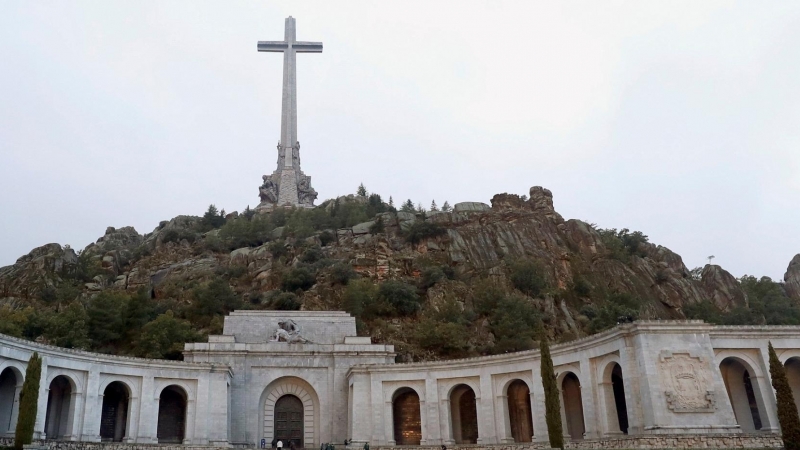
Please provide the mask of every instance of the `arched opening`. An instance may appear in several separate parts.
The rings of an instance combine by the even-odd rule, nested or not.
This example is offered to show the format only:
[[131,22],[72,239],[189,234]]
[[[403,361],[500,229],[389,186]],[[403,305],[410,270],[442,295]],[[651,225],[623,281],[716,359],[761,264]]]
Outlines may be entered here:
[[121,442],[126,435],[129,399],[129,393],[127,387],[121,382],[116,381],[109,384],[105,389],[103,395],[100,428],[101,441],[106,441]]
[[61,375],[54,378],[49,385],[45,425],[45,429],[46,437],[50,439],[62,439],[69,436],[71,427],[71,419],[72,399],[73,389],[71,381],[66,377]]
[[159,400],[159,404],[157,434],[158,443],[182,443],[185,437],[186,414],[187,408],[187,393],[180,387],[175,385],[171,385],[162,390]]
[[603,376],[603,384],[605,397],[607,430],[608,434],[628,433],[628,419],[622,370],[621,366],[617,362],[613,362],[606,366]]
[[16,420],[18,412],[18,394],[21,383],[21,377],[19,377],[13,368],[8,367],[0,373],[0,437],[9,433],[14,433],[16,425]]
[[289,448],[291,441],[298,448],[303,448],[303,436],[304,430],[303,426],[304,416],[304,409],[302,401],[297,397],[293,395],[284,395],[278,399],[275,405],[274,422],[275,438],[283,442],[285,448]]
[[456,444],[477,444],[478,434],[476,396],[472,388],[464,384],[460,384],[453,388],[450,395],[451,421],[453,438]]
[[404,388],[397,391],[394,395],[392,404],[394,433],[394,439],[397,445],[420,445],[422,436],[421,429],[421,423],[420,400],[418,394],[412,389],[408,388]]
[[755,380],[751,378],[752,370],[737,358],[729,357],[723,360],[720,364],[720,369],[729,398],[738,424],[743,432],[753,432],[762,428],[761,416],[756,395],[757,384]]
[[511,434],[515,442],[532,442],[533,431],[532,418],[532,412],[530,400],[530,391],[528,385],[521,380],[515,380],[509,384],[507,391],[508,409]]
[[568,433],[572,440],[579,440],[583,439],[585,431],[582,403],[580,382],[576,375],[569,371],[564,377],[562,381],[562,393],[563,407]]
[[788,379],[794,398],[798,410],[800,410],[800,358],[794,357],[787,360],[785,364]]

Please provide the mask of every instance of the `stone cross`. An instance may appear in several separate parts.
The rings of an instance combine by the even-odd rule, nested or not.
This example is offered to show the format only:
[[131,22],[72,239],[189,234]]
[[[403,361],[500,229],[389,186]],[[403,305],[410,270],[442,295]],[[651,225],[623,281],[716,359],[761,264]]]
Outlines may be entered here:
[[310,177],[305,176],[300,169],[299,150],[300,146],[297,138],[296,53],[322,53],[322,42],[306,42],[296,41],[296,30],[295,19],[290,16],[285,21],[285,39],[281,41],[259,41],[257,46],[258,52],[282,52],[284,57],[283,68],[283,82],[281,128],[281,139],[278,145],[278,165],[276,173],[261,188],[263,205],[264,198],[270,196],[269,192],[276,188],[277,192],[277,205],[314,205],[311,197],[316,198],[316,192],[310,186]]

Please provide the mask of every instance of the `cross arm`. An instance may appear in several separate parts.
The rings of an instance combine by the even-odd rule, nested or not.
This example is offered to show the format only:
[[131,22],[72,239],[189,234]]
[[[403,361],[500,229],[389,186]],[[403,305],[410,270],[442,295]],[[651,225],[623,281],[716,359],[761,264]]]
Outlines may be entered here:
[[288,47],[287,42],[283,41],[258,41],[257,48],[259,52],[281,52],[285,51]]
[[305,42],[300,41],[292,43],[292,47],[295,51],[300,53],[305,52],[309,52],[318,53],[322,52],[323,48],[323,44],[320,42]]

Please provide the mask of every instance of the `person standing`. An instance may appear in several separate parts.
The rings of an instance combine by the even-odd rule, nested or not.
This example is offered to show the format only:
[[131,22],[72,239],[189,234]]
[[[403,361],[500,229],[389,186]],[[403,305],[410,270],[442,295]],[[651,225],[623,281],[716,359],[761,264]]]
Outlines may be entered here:
[[282,440],[278,440],[277,443],[276,449],[281,450],[283,449],[283,444]]
[[273,438],[273,440],[271,442],[271,447],[273,450],[276,449],[277,443],[277,438]]

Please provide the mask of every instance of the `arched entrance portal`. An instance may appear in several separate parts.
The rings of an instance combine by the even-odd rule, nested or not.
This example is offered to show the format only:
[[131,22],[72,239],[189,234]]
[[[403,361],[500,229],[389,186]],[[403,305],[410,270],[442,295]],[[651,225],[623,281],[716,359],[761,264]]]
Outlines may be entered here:
[[162,390],[159,400],[159,404],[157,434],[158,443],[182,443],[185,437],[185,432],[187,405],[187,394],[181,387],[174,385],[170,385]]
[[720,370],[738,424],[743,432],[753,432],[762,428],[761,414],[756,395],[758,385],[752,377],[752,370],[748,367],[738,358],[727,357],[720,364]]
[[106,441],[121,442],[126,435],[129,399],[129,394],[125,385],[120,382],[111,382],[105,389],[103,395],[100,428],[101,441]]
[[289,443],[292,441],[297,448],[303,448],[303,432],[304,410],[302,401],[297,397],[293,395],[284,395],[278,399],[275,405],[274,424],[275,438],[284,442],[284,448],[289,448]]
[[470,387],[461,383],[452,389],[450,396],[451,420],[453,438],[456,444],[473,444],[477,443],[478,436],[477,413],[476,398],[474,390]]
[[797,408],[800,410],[800,358],[795,357],[787,360],[785,364],[788,379]]
[[612,362],[605,368],[603,376],[603,384],[605,397],[607,430],[608,434],[628,433],[628,419],[623,378],[621,366],[617,362]]
[[420,445],[421,441],[421,423],[420,400],[418,395],[413,389],[407,388],[403,388],[394,393],[392,405],[394,432],[394,439],[397,445]]
[[568,372],[564,377],[562,381],[562,401],[564,414],[568,433],[572,440],[579,440],[583,439],[585,431],[582,403],[580,382],[575,374]]
[[528,385],[521,380],[515,380],[509,384],[507,391],[509,418],[511,434],[515,442],[531,442],[533,434],[532,416],[530,398],[530,391]]
[[71,381],[66,377],[61,375],[54,378],[51,382],[49,386],[45,425],[45,431],[47,439],[62,439],[69,436],[71,428],[72,414],[72,401],[73,387]]
[[14,368],[8,367],[0,373],[0,436],[15,433],[16,421],[18,413],[19,401],[18,396],[21,385],[22,377],[17,374]]

